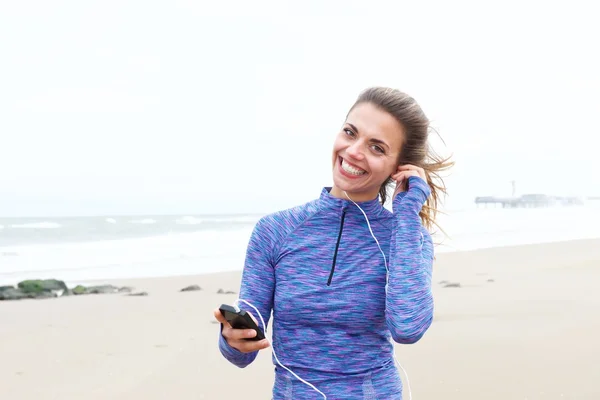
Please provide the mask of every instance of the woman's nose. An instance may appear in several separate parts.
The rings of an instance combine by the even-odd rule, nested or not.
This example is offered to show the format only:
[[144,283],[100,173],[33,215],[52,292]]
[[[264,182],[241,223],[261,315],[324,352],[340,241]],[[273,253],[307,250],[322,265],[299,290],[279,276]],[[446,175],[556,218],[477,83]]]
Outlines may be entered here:
[[348,147],[347,152],[350,156],[356,159],[362,159],[364,156],[362,149],[362,144],[359,142],[361,141],[357,141],[352,144],[352,145]]

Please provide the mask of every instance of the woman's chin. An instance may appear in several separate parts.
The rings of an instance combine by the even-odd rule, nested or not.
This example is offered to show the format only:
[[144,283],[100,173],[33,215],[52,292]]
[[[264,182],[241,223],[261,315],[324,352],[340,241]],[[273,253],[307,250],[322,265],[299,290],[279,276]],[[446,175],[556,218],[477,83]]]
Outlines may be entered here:
[[379,193],[379,188],[368,187],[364,185],[351,184],[343,180],[334,179],[334,186],[331,193],[340,197],[346,198],[344,192],[353,200],[357,200],[361,201],[370,200],[377,198]]

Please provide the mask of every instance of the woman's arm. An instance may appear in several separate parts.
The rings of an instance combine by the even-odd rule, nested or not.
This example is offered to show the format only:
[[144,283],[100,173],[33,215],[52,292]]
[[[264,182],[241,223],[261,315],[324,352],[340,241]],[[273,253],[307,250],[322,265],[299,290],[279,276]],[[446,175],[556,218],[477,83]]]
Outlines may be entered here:
[[[239,298],[255,306],[263,317],[265,326],[268,325],[273,303],[274,283],[274,270],[271,259],[273,235],[272,226],[264,217],[256,225],[253,231],[247,248]],[[256,357],[259,351],[243,352],[231,346],[220,333],[219,338],[219,348],[222,354],[228,361],[241,368],[248,366]],[[258,326],[265,330],[259,317],[253,308],[241,301],[238,305],[240,309],[244,309],[255,317]]]
[[433,253],[433,244],[429,232],[423,227],[419,215],[422,206],[430,194],[430,188],[424,180],[416,176],[410,176],[408,183],[408,191],[400,193],[393,199],[393,225],[390,246],[388,285],[386,296],[386,322],[395,342],[407,344],[417,342],[424,334],[431,324],[433,317],[433,298],[431,288]]

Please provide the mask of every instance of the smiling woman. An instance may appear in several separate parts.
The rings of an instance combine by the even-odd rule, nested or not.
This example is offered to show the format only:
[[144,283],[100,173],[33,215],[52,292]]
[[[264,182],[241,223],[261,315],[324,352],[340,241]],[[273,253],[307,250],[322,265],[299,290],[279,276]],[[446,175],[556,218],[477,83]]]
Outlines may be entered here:
[[366,201],[377,197],[381,186],[392,174],[396,169],[403,140],[405,136],[403,127],[395,118],[372,103],[360,103],[351,110],[341,131],[334,142],[334,162],[333,177],[334,185],[331,192],[335,197],[344,197],[344,189],[354,201]]
[[[429,121],[415,99],[404,93],[391,88],[373,87],[362,92],[347,115],[345,123],[334,144],[333,173],[334,184],[332,194],[343,198],[342,190],[355,193],[354,200],[371,199],[380,195],[382,204],[386,203],[388,187],[396,182],[396,190],[394,195],[405,190],[408,177],[418,175],[426,181],[432,192],[420,213],[423,222],[428,229],[434,224],[439,198],[446,190],[439,172],[449,169],[453,163],[438,156],[428,144],[429,132]],[[350,180],[358,176],[362,179]],[[361,169],[361,165],[368,168]],[[359,168],[353,170],[348,167]]]
[[[276,372],[273,396],[274,400],[289,399],[402,399],[403,386],[395,363],[393,342],[405,344],[414,343],[421,339],[431,324],[433,313],[431,282],[434,251],[429,228],[434,221],[436,204],[443,187],[433,183],[440,170],[448,168],[452,164],[431,154],[428,142],[429,121],[414,99],[398,90],[378,87],[364,91],[349,112],[333,146],[333,186],[324,188],[317,199],[294,208],[280,211],[261,218],[254,228],[247,250],[238,306],[253,316],[263,331],[273,314],[272,346]],[[258,352],[271,344],[268,340],[247,340],[258,335],[253,329],[234,329],[216,309],[214,316],[221,324],[219,347],[223,356],[241,369],[253,362]],[[391,212],[384,208],[388,185],[396,183]]]

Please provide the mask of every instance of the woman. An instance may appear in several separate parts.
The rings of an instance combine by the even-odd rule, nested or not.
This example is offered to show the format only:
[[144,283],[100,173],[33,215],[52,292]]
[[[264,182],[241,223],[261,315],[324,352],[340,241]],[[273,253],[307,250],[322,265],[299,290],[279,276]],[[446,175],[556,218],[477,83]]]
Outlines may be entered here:
[[[332,156],[333,186],[322,190],[318,198],[303,205],[263,217],[255,226],[248,246],[240,293],[240,307],[253,315],[263,329],[273,311],[272,336],[276,376],[273,391],[273,399],[402,399],[402,382],[394,361],[392,339],[397,343],[408,344],[417,342],[429,328],[433,315],[431,280],[434,249],[428,228],[433,225],[438,198],[445,188],[432,182],[441,170],[451,165],[431,153],[428,144],[429,121],[414,99],[398,90],[376,87],[362,92],[348,114],[345,122],[334,143]],[[232,329],[216,309],[215,318],[222,323],[218,346],[224,357],[242,369],[254,360],[259,350],[269,347],[269,341],[249,341],[244,339],[257,335],[253,330]],[[392,213],[384,208],[388,187],[393,182],[397,183],[392,198]]]

